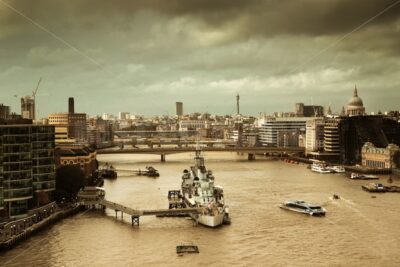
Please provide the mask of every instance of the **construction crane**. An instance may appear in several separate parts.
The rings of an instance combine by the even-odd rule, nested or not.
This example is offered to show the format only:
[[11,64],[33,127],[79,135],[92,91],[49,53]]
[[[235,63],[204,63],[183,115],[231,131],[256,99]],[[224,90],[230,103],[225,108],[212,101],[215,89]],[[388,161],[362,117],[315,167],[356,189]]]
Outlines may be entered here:
[[33,91],[32,92],[32,96],[35,101],[35,98],[40,84],[42,79],[41,76],[38,82],[35,90]]

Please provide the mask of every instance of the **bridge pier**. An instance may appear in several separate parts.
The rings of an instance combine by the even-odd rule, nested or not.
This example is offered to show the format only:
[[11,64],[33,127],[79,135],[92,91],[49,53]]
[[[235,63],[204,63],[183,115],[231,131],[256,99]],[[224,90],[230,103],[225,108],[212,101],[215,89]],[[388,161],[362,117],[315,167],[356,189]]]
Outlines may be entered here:
[[130,217],[132,218],[132,226],[136,225],[139,226],[139,216],[134,216]]
[[248,160],[251,161],[255,160],[255,154],[251,153],[249,153],[248,156]]
[[165,154],[161,154],[161,162],[165,162],[166,160],[166,155]]

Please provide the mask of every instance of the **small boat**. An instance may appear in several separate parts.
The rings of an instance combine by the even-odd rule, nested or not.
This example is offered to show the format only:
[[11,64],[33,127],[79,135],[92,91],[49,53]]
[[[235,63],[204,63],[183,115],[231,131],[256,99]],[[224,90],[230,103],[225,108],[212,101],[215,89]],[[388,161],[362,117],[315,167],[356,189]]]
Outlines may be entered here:
[[159,177],[160,175],[158,171],[154,167],[150,166],[146,166],[144,171],[140,170],[140,169],[135,171],[136,174],[138,175],[142,175],[150,177]]
[[366,185],[364,185],[363,184],[362,189],[369,192],[386,192],[387,190],[383,184],[377,183],[370,183]]
[[176,247],[176,251],[178,254],[187,253],[199,253],[199,250],[197,245],[195,245],[191,242],[185,242],[177,246]]
[[326,210],[320,206],[318,205],[313,204],[300,200],[294,200],[292,201],[287,201],[281,204],[280,208],[305,214],[307,214],[313,216],[325,216]]
[[337,173],[345,173],[346,171],[344,167],[340,165],[336,165],[334,166],[330,166],[326,168],[332,171],[330,172]]
[[359,180],[376,180],[380,178],[374,175],[368,175],[353,173],[351,173],[350,179]]
[[332,173],[332,171],[325,166],[327,165],[320,163],[318,163],[314,162],[311,166],[311,170],[318,173],[324,173],[324,174],[328,173]]
[[116,170],[113,166],[106,163],[105,166],[99,169],[99,176],[100,176],[105,179],[113,179],[117,178],[117,174]]

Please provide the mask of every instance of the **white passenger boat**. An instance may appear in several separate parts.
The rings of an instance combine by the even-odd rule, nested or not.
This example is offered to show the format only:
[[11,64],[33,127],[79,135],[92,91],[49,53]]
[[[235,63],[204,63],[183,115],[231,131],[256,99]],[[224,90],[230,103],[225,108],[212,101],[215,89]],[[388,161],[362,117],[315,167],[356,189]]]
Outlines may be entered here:
[[322,173],[326,174],[327,173],[331,173],[332,171],[325,166],[327,165],[320,163],[314,162],[311,167],[311,170],[318,173]]
[[332,172],[337,173],[345,173],[346,171],[344,167],[340,165],[337,165],[333,166],[328,166],[327,169],[328,169]]
[[320,206],[318,205],[313,204],[300,200],[293,200],[289,201],[285,201],[285,202],[281,204],[280,208],[300,213],[307,214],[313,216],[325,216],[326,210]]

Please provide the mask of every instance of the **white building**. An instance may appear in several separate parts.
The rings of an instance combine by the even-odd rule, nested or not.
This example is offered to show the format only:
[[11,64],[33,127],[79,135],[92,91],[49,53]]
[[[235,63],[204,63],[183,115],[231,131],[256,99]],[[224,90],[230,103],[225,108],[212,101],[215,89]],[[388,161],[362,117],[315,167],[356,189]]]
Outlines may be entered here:
[[207,121],[203,120],[183,120],[179,121],[179,131],[195,130],[208,128],[208,125]]
[[295,132],[300,133],[305,133],[306,129],[306,122],[314,118],[298,117],[288,117],[286,118],[271,118],[266,120],[262,125],[260,133],[260,141],[263,146],[278,146],[278,136],[282,136],[287,132],[291,137]]
[[306,154],[311,152],[315,152],[323,150],[324,146],[324,130],[325,120],[322,118],[315,118],[306,122],[306,142],[305,146],[306,150]]
[[130,113],[128,112],[119,112],[118,117],[119,120],[126,120],[130,119]]
[[336,118],[332,118],[326,120],[324,128],[324,150],[326,153],[339,154],[340,152],[340,146],[339,127],[340,119]]

